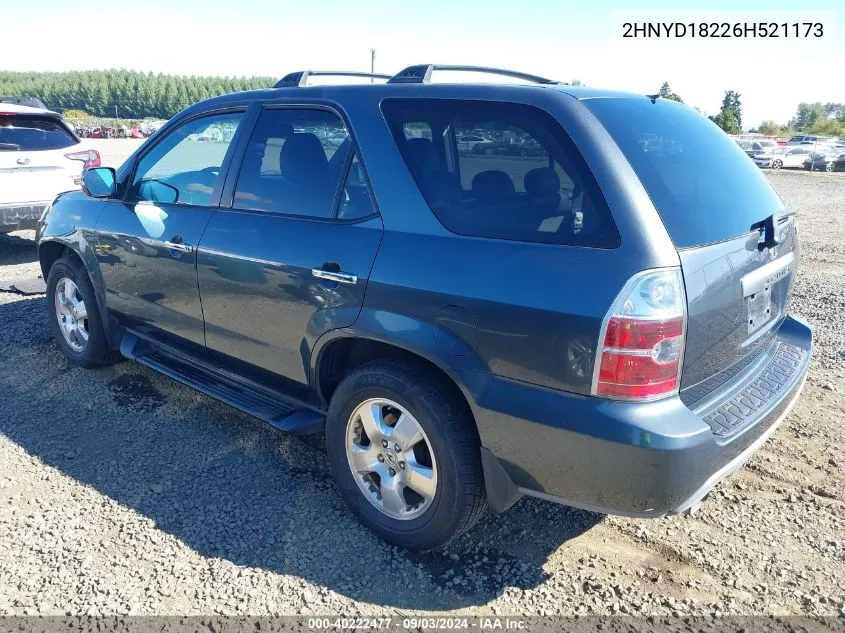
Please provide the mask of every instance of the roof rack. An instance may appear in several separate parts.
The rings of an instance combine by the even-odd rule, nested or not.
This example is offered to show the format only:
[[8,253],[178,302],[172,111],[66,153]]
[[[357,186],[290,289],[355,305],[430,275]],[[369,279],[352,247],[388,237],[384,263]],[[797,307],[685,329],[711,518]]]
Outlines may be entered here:
[[306,70],[293,72],[286,75],[274,85],[274,88],[288,87],[295,86],[302,87],[306,86],[307,78],[314,76],[335,76],[358,77],[381,79],[389,80],[392,76],[390,75],[373,73],[349,71],[314,71]]
[[432,72],[442,70],[464,72],[476,72],[493,74],[521,79],[539,84],[559,84],[564,83],[535,75],[511,70],[487,67],[454,65],[425,64],[407,67],[390,79],[387,83],[430,83]]

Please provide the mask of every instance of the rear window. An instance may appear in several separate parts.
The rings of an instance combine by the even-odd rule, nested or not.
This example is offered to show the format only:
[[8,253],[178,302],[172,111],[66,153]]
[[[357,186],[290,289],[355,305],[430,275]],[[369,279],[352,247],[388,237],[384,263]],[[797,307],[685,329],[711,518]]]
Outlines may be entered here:
[[677,248],[685,248],[721,241],[749,233],[754,224],[783,209],[782,203],[760,170],[741,148],[710,121],[687,106],[661,99],[653,103],[648,98],[598,98],[585,100],[585,104],[602,123],[626,157],[650,196]]
[[63,149],[76,144],[77,140],[61,121],[53,117],[26,115],[16,115],[10,116],[0,115],[0,151],[31,151]]
[[385,100],[382,106],[384,115],[406,164],[430,207],[444,226],[451,231],[463,235],[542,243],[614,248],[620,243],[618,233],[599,189],[573,143],[553,118],[537,108],[511,103],[427,99]]

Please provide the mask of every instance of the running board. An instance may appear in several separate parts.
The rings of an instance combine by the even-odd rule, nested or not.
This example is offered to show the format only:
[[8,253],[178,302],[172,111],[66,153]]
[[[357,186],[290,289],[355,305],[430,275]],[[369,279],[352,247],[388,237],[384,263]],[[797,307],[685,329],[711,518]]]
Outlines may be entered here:
[[306,407],[300,402],[272,389],[205,362],[170,346],[148,340],[128,331],[122,338],[120,351],[123,356],[147,366],[171,378],[238,409],[271,425],[282,432],[302,435],[318,433],[324,429],[325,417],[320,412]]

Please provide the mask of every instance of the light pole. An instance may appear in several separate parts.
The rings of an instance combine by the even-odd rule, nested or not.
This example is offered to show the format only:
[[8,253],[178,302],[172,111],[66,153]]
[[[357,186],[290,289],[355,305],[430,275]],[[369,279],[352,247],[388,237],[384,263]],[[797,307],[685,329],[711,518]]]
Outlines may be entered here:
[[[372,48],[370,49],[371,65],[370,71],[372,75],[374,72],[374,68],[376,52],[376,49]],[[371,83],[373,83],[373,79],[371,76]]]

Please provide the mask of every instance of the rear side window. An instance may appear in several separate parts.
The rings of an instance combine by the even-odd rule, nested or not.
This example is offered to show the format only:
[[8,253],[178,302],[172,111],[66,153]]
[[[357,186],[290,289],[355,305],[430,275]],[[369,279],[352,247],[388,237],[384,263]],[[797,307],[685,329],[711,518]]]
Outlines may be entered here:
[[[543,243],[613,248],[619,244],[619,236],[603,197],[577,149],[556,121],[544,111],[528,106],[508,103],[425,99],[387,100],[382,105],[383,113],[406,164],[429,205],[448,230],[463,235]],[[408,133],[424,129],[422,134]]]
[[78,141],[64,124],[55,117],[32,115],[0,115],[0,151],[31,151],[63,149],[75,145]]
[[[345,176],[352,144],[342,121],[335,115],[324,110],[292,109],[267,109],[261,113],[253,131],[239,172],[234,199],[235,208],[309,217],[332,218],[341,177]],[[359,198],[356,193],[347,195],[347,200],[355,198],[359,208],[366,196]],[[351,216],[361,212],[353,209],[354,202],[346,209]],[[351,190],[353,183],[345,188]]]
[[710,121],[687,106],[662,99],[653,103],[647,98],[597,98],[584,100],[585,104],[601,122],[613,138],[639,177],[662,219],[676,247],[685,248],[716,242],[747,234],[753,225],[784,208],[782,203],[760,170],[741,148]]

